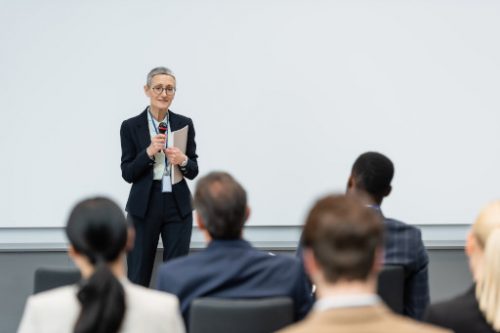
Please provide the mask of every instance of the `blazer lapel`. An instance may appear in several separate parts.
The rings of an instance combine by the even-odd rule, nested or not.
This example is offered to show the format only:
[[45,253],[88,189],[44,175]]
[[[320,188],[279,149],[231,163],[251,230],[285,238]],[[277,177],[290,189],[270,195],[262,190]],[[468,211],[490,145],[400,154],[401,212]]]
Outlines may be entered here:
[[181,125],[180,119],[178,115],[169,110],[169,117],[170,127],[172,131],[175,131],[181,129]]

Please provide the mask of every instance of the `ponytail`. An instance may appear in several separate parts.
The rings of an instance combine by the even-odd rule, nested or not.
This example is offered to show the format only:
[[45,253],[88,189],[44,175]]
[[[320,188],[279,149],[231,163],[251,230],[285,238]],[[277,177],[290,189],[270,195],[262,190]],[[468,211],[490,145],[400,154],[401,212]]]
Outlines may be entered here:
[[484,260],[482,264],[482,275],[476,286],[476,297],[478,301],[480,309],[489,324],[493,327],[495,331],[500,331],[500,255],[500,229],[496,228],[491,232],[486,241],[484,249]]
[[81,304],[81,311],[74,329],[74,333],[114,333],[119,331],[125,314],[125,295],[123,287],[119,280],[115,277],[105,262],[101,260],[96,262],[94,274],[88,280],[83,282],[77,294],[78,299]]
[[82,281],[77,297],[81,305],[81,310],[74,328],[74,333],[115,333],[119,331],[125,315],[126,306],[125,301],[125,292],[123,286],[110,269],[109,265],[119,260],[124,251],[127,240],[127,225],[125,217],[118,205],[106,198],[91,198],[78,203],[73,209],[67,222],[66,233],[70,242],[76,251],[86,257],[94,268],[93,274],[86,280]]

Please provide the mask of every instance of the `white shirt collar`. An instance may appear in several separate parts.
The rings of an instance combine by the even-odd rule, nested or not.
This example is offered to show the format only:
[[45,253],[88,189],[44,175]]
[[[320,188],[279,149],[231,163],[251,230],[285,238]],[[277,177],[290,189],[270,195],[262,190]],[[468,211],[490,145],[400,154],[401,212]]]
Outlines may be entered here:
[[362,295],[346,295],[330,297],[327,297],[320,299],[315,303],[314,308],[315,311],[323,311],[336,308],[357,307],[372,306],[376,305],[382,301],[377,295],[373,294],[364,294]]

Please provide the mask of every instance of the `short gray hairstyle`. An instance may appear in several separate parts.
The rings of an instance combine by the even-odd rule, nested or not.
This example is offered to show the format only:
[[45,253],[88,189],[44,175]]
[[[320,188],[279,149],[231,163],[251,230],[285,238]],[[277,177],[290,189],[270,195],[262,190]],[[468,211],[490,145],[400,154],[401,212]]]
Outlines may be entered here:
[[147,78],[147,86],[150,87],[151,85],[152,78],[157,75],[167,75],[172,77],[175,79],[176,79],[174,74],[173,73],[169,68],[163,67],[157,67],[155,68],[154,68],[148,73]]

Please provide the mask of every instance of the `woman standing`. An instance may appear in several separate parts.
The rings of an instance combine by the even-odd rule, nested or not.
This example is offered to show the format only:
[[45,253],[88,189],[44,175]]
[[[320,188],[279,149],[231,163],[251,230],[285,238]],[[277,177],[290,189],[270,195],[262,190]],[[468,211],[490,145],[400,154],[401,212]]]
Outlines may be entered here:
[[[170,70],[164,67],[158,67],[151,70],[147,76],[144,92],[149,99],[149,105],[138,115],[126,120],[122,124],[120,132],[122,152],[121,161],[122,178],[132,185],[126,207],[128,213],[134,224],[136,235],[136,246],[127,256],[128,278],[133,282],[149,287],[160,234],[163,242],[163,261],[188,254],[192,229],[192,215],[191,194],[185,179],[194,179],[198,172],[194,125],[191,119],[173,112],[169,109],[176,93],[176,78]],[[172,131],[187,130],[185,151],[182,151],[173,145]],[[181,175],[182,179],[172,182],[174,173]]]

